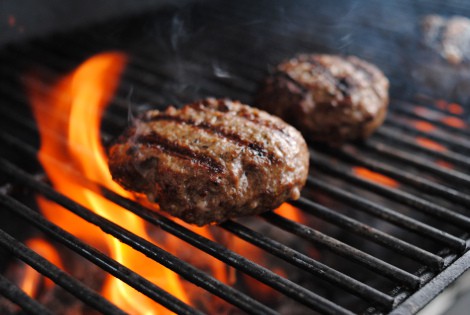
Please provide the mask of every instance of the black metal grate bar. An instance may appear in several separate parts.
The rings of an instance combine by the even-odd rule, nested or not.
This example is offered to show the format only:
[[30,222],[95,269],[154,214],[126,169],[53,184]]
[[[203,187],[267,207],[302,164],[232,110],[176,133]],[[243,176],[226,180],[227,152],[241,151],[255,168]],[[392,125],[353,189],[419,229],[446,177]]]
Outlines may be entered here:
[[[155,224],[163,229],[212,255],[217,257],[240,270],[242,270],[256,278],[260,278],[258,274],[254,274],[252,270],[257,268],[251,264],[247,270],[246,259],[235,254],[234,258],[230,258],[234,253],[229,252],[218,244],[208,240],[163,217],[162,217],[132,201],[116,194],[106,188],[82,179],[80,184],[102,195],[111,201],[133,212],[146,220]],[[391,297],[384,298],[385,295],[367,286],[363,286],[358,292],[358,282],[350,278],[307,257],[302,257],[304,260],[301,266],[311,272],[319,276],[324,277],[338,285],[350,290],[359,295],[375,301],[380,304],[386,306],[390,306],[393,301]],[[267,238],[262,244],[269,244],[268,251],[278,248],[277,255],[285,260],[292,261],[292,256],[287,253],[288,247],[279,244],[272,240],[270,244]],[[35,154],[35,149],[29,146],[13,136],[5,135],[0,134],[9,144],[18,147],[23,151],[33,155]],[[248,229],[234,222],[230,222],[230,231],[237,235],[241,233],[234,226],[244,230],[242,234],[246,237]],[[430,256],[438,259],[434,263],[438,266],[443,263],[439,256]],[[250,239],[254,244],[259,245],[259,241],[252,234]],[[274,285],[268,281],[259,279],[269,285]],[[329,269],[330,274],[324,272],[325,268]],[[309,264],[305,265],[305,258]],[[282,250],[278,251],[281,245]],[[227,228],[225,224],[221,226]],[[252,230],[251,233],[257,233]],[[373,297],[374,290],[376,294]],[[296,259],[293,263],[297,263]]]
[[422,307],[424,305],[428,304],[436,295],[440,293],[463,273],[470,268],[470,252],[466,252],[463,256],[459,258],[449,267],[439,274],[408,299],[388,314],[391,315],[416,314]]
[[306,212],[314,215],[338,226],[343,228],[345,230],[353,232],[381,245],[404,255],[415,259],[436,270],[440,270],[444,266],[444,262],[442,258],[429,252],[387,234],[372,227],[345,216],[319,204],[302,197],[298,200],[290,202],[290,203]]
[[203,314],[194,309],[131,270],[90,246],[82,242],[77,238],[51,222],[35,211],[22,204],[16,200],[6,195],[0,194],[0,202],[8,209],[18,215],[71,249],[103,269],[167,308],[179,314]]
[[[189,281],[194,283],[212,293],[235,305],[249,313],[254,314],[273,314],[277,313],[255,300],[209,276],[203,272],[189,264],[177,258],[159,247],[136,235],[108,220],[96,214],[59,193],[49,186],[36,180],[35,178],[23,171],[4,159],[0,159],[0,167],[5,174],[10,176],[15,181],[19,181],[51,200],[62,206],[91,223],[98,226],[106,233],[111,235],[157,262],[174,271]],[[346,310],[330,302],[339,311],[345,310],[344,314],[349,314]],[[321,303],[316,299],[313,303]]]
[[[251,264],[246,262],[246,259],[234,253],[230,252],[226,254],[227,250],[216,243],[211,242],[204,238],[180,226],[168,219],[158,215],[153,212],[130,200],[118,195],[102,186],[101,191],[105,197],[138,215],[146,220],[159,226],[164,230],[171,233],[176,236],[199,248],[258,279],[259,275],[253,274],[253,270],[259,269]],[[353,279],[345,275],[341,275],[336,271],[314,260],[304,256],[304,261],[301,267],[312,273],[326,278],[336,284],[350,290],[356,290],[358,283]],[[372,300],[384,306],[390,307],[393,303],[393,298],[363,284],[360,292],[354,293]],[[233,221],[229,221],[220,225],[238,236],[243,235],[244,240],[249,230],[251,234],[250,240],[254,244],[258,246],[263,243],[256,237],[261,235]],[[259,246],[271,252],[272,249],[277,248],[277,256],[291,262],[293,257],[289,254],[294,252],[298,256],[301,254],[291,249],[291,253],[287,252],[288,247],[267,238],[263,244],[269,244],[269,247]],[[260,280],[273,287],[277,287],[275,282],[270,282]],[[332,274],[324,275],[324,269],[328,269]],[[341,279],[342,283],[337,283]],[[282,247],[282,251],[278,250]],[[308,262],[307,266],[304,262]]]
[[[405,134],[401,130],[391,127],[386,126],[382,126],[375,133],[379,138],[393,141],[394,145],[398,144],[426,154],[431,157],[432,157],[444,160],[467,169],[470,168],[470,157],[451,151],[437,151],[420,145],[414,140],[416,139]],[[374,144],[381,144],[381,142],[375,141],[373,136],[366,144],[373,140],[374,146],[377,150],[381,150],[382,148]],[[401,149],[397,156],[402,155],[403,151]],[[412,162],[413,159],[407,159],[406,161]],[[459,176],[460,173],[458,173],[454,176]],[[449,170],[451,174],[453,170]],[[419,165],[419,163],[415,165]]]
[[[465,171],[470,169],[470,143],[466,138],[470,133],[468,129],[459,129],[443,123],[438,116],[448,115],[430,107],[422,107],[437,115],[429,118],[417,111],[421,105],[398,101],[392,101],[387,121],[370,140],[361,145],[325,150],[315,149],[311,160],[325,180],[309,177],[308,186],[320,190],[357,209],[445,246],[428,251],[401,239],[306,198],[290,203],[304,211],[344,230],[387,248],[421,266],[415,273],[408,272],[388,262],[358,249],[308,226],[294,222],[272,212],[259,216],[269,223],[313,243],[322,245],[328,251],[364,266],[376,274],[391,280],[396,286],[392,291],[384,293],[299,252],[244,225],[231,221],[220,224],[221,228],[297,267],[365,300],[370,307],[366,312],[376,314],[391,310],[417,289],[424,285],[415,295],[422,306],[427,298],[418,295],[436,296],[435,290],[444,287],[469,265],[449,274],[449,269],[460,267],[450,263],[468,248],[468,234],[456,236],[400,213],[391,206],[385,206],[333,185],[328,180],[340,180],[385,197],[395,203],[454,224],[452,231],[459,229],[464,233],[470,228],[470,218],[457,212],[470,205],[470,199],[463,190],[470,184],[470,177]],[[0,159],[0,171],[64,207],[199,286],[250,313],[256,314],[275,313],[268,307],[207,275],[157,246],[94,213],[64,196],[8,161]],[[348,310],[294,283],[161,215],[115,193],[79,175],[75,177],[78,183],[191,245],[295,300],[311,308],[327,314],[351,314]],[[7,79],[18,75],[17,64],[29,67],[34,63],[49,80],[57,77],[101,46],[96,44],[104,39],[85,32],[64,40],[38,41],[10,48],[1,54],[16,62],[0,65],[0,74],[7,82],[0,86],[0,94],[4,95],[8,105],[18,103],[28,104],[27,96]],[[127,124],[124,115],[117,115],[128,109],[127,92],[135,84],[138,97],[158,102],[170,100],[178,105],[193,96],[160,94],[159,85],[180,83],[178,73],[165,71],[153,55],[154,50],[145,50],[145,45],[140,45],[133,53],[112,104],[103,119],[108,127],[121,129]],[[171,307],[179,302],[176,313],[196,311],[153,285],[135,277],[131,270],[125,270],[113,260],[76,239],[11,197],[0,195],[0,203],[113,275],[124,277],[139,290],[153,295],[154,300]],[[223,59],[238,68],[230,80],[216,80],[211,70],[193,73],[191,68],[185,69],[185,75],[198,78],[198,95],[235,96],[242,100],[251,98],[259,82],[266,74],[263,57],[241,58],[236,49],[227,49]],[[290,46],[310,50],[307,37],[290,36],[289,32],[275,32],[269,21],[255,23],[252,29],[264,33],[263,49],[274,52],[264,56],[273,62],[291,54]],[[253,7],[245,5],[240,12],[235,7],[228,10],[210,9],[214,19],[226,24],[243,22],[246,13],[258,16]],[[350,164],[358,164],[397,180],[400,184],[396,189],[363,179],[351,168]],[[7,145],[29,155],[36,162],[37,149],[15,137],[15,131],[6,131],[0,137]],[[193,50],[183,66],[196,64],[211,68],[212,47]],[[12,123],[37,133],[37,128],[31,120],[25,121],[19,112],[6,106],[0,110]],[[212,34],[215,40],[223,42],[228,38],[237,47],[245,46],[244,38],[218,30]],[[392,50],[382,49],[378,57],[372,52],[365,52],[362,57],[390,67],[385,59],[392,56]],[[441,197],[445,206],[407,192],[408,187]],[[442,151],[426,147],[412,136],[429,138],[444,146]],[[48,86],[39,80],[26,78],[29,84],[40,93],[48,93]],[[412,124],[418,120],[429,122],[438,128],[428,134]],[[267,10],[267,6],[261,5],[267,12],[266,18],[275,20],[281,17],[281,12]],[[447,169],[428,157],[452,163],[455,169]],[[445,280],[438,283],[427,282],[438,273],[446,276]],[[410,174],[398,169],[401,163],[414,167]],[[428,181],[418,176],[422,174],[434,175],[439,181]],[[122,48],[121,43],[112,38],[105,42]],[[388,164],[380,161],[380,157],[401,162]],[[409,311],[410,302],[405,302],[398,309]],[[111,135],[102,132],[102,139],[111,139]],[[361,32],[370,27],[359,23]],[[54,135],[58,141],[67,141],[60,135]],[[412,152],[425,153],[425,157],[415,156]],[[277,48],[279,40],[289,43]],[[227,21],[224,11],[232,12]],[[76,172],[62,164],[66,171]],[[326,44],[321,50],[331,51]],[[308,16],[304,11],[295,14]],[[395,38],[398,33],[388,32]],[[259,51],[253,47],[251,54]],[[459,205],[454,212],[452,205]]]
[[319,179],[310,176],[307,181],[313,188],[320,189],[346,203],[375,216],[395,224],[401,227],[433,239],[449,246],[460,252],[464,251],[466,247],[466,242],[462,239],[428,225],[390,209],[344,190],[330,185]]
[[[312,298],[312,292],[299,288],[296,285],[292,286],[289,281],[262,267],[253,263],[245,258],[208,239],[201,236],[177,224],[170,220],[158,215],[151,211],[130,200],[116,194],[104,187],[100,187],[103,196],[131,211],[148,221],[159,226],[164,230],[172,234],[215,257],[265,283],[296,300],[315,309],[315,306],[307,304],[303,301],[299,300],[298,293],[296,289],[300,289],[308,298]],[[322,303],[322,298],[318,297]]]
[[[85,179],[81,179],[80,183],[89,189],[101,194],[111,201],[129,210],[166,231],[215,257],[265,283],[293,298],[296,299],[295,290],[289,289],[289,283],[286,284],[285,279],[253,263],[242,256],[230,251],[216,243],[193,232],[177,224],[170,220],[155,214],[155,212],[149,210],[130,200],[118,195],[104,187],[100,186]],[[354,293],[364,297],[367,291],[370,294],[366,297],[388,308],[392,306],[393,302],[392,298],[370,287],[363,285],[362,291]],[[34,156],[35,150],[15,137],[8,135],[0,134],[0,137],[4,139],[10,144],[20,148],[23,151]],[[342,281],[349,278],[349,282],[340,282],[336,281],[336,284],[356,291],[358,282],[344,275],[341,278]],[[316,268],[309,268],[309,271],[315,270],[317,275],[325,277],[324,273],[325,268],[335,271],[313,260],[310,261],[315,262]],[[335,278],[328,275],[326,277],[334,282]],[[284,254],[284,259],[289,258]]]
[[416,209],[447,221],[466,229],[470,228],[470,218],[461,214],[452,211],[429,201],[406,192],[381,185],[375,183],[358,177],[350,173],[349,169],[336,165],[333,166],[326,158],[321,156],[317,151],[309,157],[313,163],[318,167],[327,172],[335,175],[367,189],[373,191],[389,198],[410,206]]
[[421,282],[420,278],[392,265],[366,253],[326,235],[307,226],[294,222],[274,213],[270,212],[260,215],[265,219],[272,224],[312,242],[325,246],[334,252],[350,260],[353,260],[386,277],[394,281],[400,282],[411,288],[418,288]]
[[104,298],[96,292],[90,289],[74,278],[60,269],[50,262],[30,249],[26,246],[8,234],[4,231],[0,229],[0,246],[2,246],[16,256],[39,272],[52,280],[73,295],[77,297],[87,304],[105,314],[115,315],[120,314],[125,315],[126,313]]
[[26,313],[34,315],[53,315],[50,311],[34,299],[28,296],[25,292],[15,285],[2,275],[0,275],[0,294],[20,306]]
[[[333,283],[359,296],[375,302],[390,309],[393,304],[393,298],[382,293],[364,284],[310,258],[260,234],[232,221],[230,221],[220,226],[243,238],[277,256]],[[243,266],[238,263],[239,262],[246,264],[245,259],[236,255],[232,259],[226,254],[227,250],[224,248],[215,248],[220,246],[216,243],[210,242],[206,239],[190,231],[168,219],[164,218],[145,208],[133,201],[120,196],[106,188],[82,179],[81,184],[94,191],[100,193],[109,200],[129,210],[143,218],[149,222],[151,222],[178,237],[199,248],[204,247],[204,251],[214,256],[224,256],[220,259],[237,268],[243,271]],[[0,132],[0,137],[10,144],[18,147],[24,152],[28,152],[28,154],[36,154],[34,149],[13,136],[2,134]],[[251,269],[258,269],[251,264],[246,272],[258,278],[257,274],[252,274]],[[260,280],[266,283],[267,281]],[[32,223],[37,222],[33,220]],[[47,220],[43,223],[46,224]]]
[[385,120],[385,125],[387,126],[391,125],[397,128],[411,133],[412,134],[422,136],[428,138],[446,146],[447,147],[451,147],[457,151],[466,152],[470,152],[470,141],[461,139],[458,139],[432,133],[423,132],[403,122],[397,120],[391,119]]
[[433,174],[450,181],[450,183],[469,185],[470,183],[470,178],[467,174],[450,169],[443,168],[429,162],[423,158],[421,158],[406,152],[394,150],[392,147],[385,145],[373,139],[371,139],[364,145],[368,148],[370,148],[375,151],[395,159],[401,161],[408,163],[408,164],[426,171],[430,174]]
[[[350,145],[345,145],[340,149],[334,150],[335,156],[340,156],[347,160],[353,161],[353,162],[366,167],[371,170],[376,171],[405,183],[409,184],[428,193],[433,193],[444,197],[453,202],[470,206],[470,198],[469,196],[454,189],[425,179],[414,175],[415,174],[400,170],[398,167],[394,167],[382,162],[367,157]],[[452,178],[456,181],[469,186],[470,188],[470,178],[466,179],[467,175],[461,174],[463,176]],[[431,166],[432,164],[421,160],[420,166],[427,167]],[[446,175],[450,176],[451,175],[448,171]]]
[[367,300],[370,300],[389,309],[394,305],[394,298],[379,291],[367,285],[329,267],[291,248],[233,221],[227,221],[220,225],[220,226],[248,242],[262,248],[266,251],[307,271],[337,285],[346,290]]
[[431,123],[436,126],[447,131],[467,137],[470,136],[469,130],[465,128],[463,129],[451,126],[442,122],[442,121],[433,117],[437,115],[441,117],[443,116],[447,116],[447,114],[443,114],[435,110],[428,107],[424,108],[427,112],[431,113],[431,115],[427,115],[419,113],[415,108],[419,108],[419,105],[406,102],[398,101],[393,101],[392,111],[410,117]]

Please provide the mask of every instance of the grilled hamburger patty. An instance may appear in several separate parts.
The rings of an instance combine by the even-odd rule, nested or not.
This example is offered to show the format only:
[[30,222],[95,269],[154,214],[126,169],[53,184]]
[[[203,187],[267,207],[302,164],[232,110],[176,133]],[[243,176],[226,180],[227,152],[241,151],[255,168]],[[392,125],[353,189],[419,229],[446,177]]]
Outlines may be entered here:
[[309,139],[336,143],[351,139],[365,138],[371,134],[384,120],[388,103],[388,80],[378,68],[371,64],[352,56],[344,57],[329,55],[300,55],[278,65],[275,72],[266,82],[259,94],[257,105],[263,109],[282,118],[296,127]]
[[109,150],[109,167],[114,180],[128,190],[146,194],[150,200],[158,202],[161,209],[190,223],[201,225],[213,222],[220,222],[234,217],[260,213],[277,207],[286,200],[299,198],[301,189],[305,183],[308,172],[309,155],[305,141],[297,130],[280,119],[236,101],[209,98],[180,108],[169,107],[164,111],[152,110],[147,112],[121,135],[117,141]]

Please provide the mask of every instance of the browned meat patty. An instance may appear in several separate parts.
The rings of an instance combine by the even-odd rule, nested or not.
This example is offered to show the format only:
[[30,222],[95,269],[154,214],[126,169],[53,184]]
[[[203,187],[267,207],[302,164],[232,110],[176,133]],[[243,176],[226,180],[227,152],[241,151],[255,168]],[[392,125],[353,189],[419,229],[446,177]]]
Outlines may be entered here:
[[309,139],[334,143],[339,143],[347,140],[365,138],[371,134],[384,120],[388,103],[388,80],[378,68],[371,64],[352,56],[344,57],[329,55],[314,55],[301,55],[280,64],[261,90],[257,102],[259,107],[282,118],[296,127]]
[[448,18],[437,15],[428,15],[423,18],[422,24],[424,39],[424,43],[438,53],[448,62],[454,65],[458,65],[470,59],[470,19],[462,16],[455,16]]
[[109,167],[114,180],[128,190],[145,194],[160,204],[161,209],[190,223],[201,225],[213,222],[220,222],[234,217],[260,213],[275,208],[288,199],[298,199],[308,173],[309,155],[305,141],[297,130],[280,119],[265,112],[231,100],[210,98],[186,106],[180,109],[170,107],[163,112],[155,110],[146,112],[134,125],[126,130],[109,150]]

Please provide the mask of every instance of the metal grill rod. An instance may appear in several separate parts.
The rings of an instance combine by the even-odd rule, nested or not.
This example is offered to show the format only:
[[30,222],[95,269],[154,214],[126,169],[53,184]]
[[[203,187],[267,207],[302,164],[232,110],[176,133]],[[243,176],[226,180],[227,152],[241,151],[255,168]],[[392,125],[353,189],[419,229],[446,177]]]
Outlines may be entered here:
[[302,197],[297,200],[290,203],[308,213],[323,219],[328,222],[332,223],[348,231],[351,231],[381,245],[391,249],[404,255],[415,259],[436,270],[440,270],[444,266],[444,262],[442,258],[436,255],[401,240],[351,218],[336,212],[326,207]]
[[25,292],[15,285],[2,275],[0,273],[0,294],[4,296],[16,304],[20,306],[23,310],[29,314],[36,315],[52,315],[52,313],[46,308],[37,301],[28,296]]
[[[207,239],[163,217],[156,218],[155,213],[144,208],[135,203],[112,192],[103,187],[98,191],[95,184],[86,183],[82,179],[81,184],[86,185],[86,187],[98,193],[102,193],[105,197],[142,217],[148,221],[160,226],[163,229],[212,255],[242,271],[292,297],[292,293],[286,292],[286,288],[283,287],[284,279],[269,271],[261,271],[257,265],[252,263],[243,257],[225,249],[218,244]],[[393,301],[392,297],[384,298],[386,295],[364,285],[364,291],[374,295],[367,296],[367,299],[376,301],[378,303],[389,308]],[[9,143],[14,145],[29,153],[30,155],[35,156],[35,149],[22,142],[22,141],[10,135],[0,134],[0,137],[4,139]],[[348,288],[354,284],[352,277],[350,283],[337,283]],[[320,276],[324,276],[323,270],[315,272]],[[270,275],[272,279],[266,276],[260,277],[262,273]]]
[[[436,183],[430,181],[407,172],[400,169],[362,155],[363,152],[359,152],[349,145],[345,145],[339,149],[332,150],[334,156],[342,157],[355,163],[366,167],[371,170],[378,172],[404,182],[424,191],[424,192],[438,194],[455,203],[470,206],[470,196],[460,192],[452,188]],[[455,179],[470,187],[470,178],[468,179],[463,176]],[[421,167],[431,163],[420,163]]]
[[[448,125],[444,123],[438,119],[434,119],[432,116],[420,114],[420,113],[413,110],[417,108],[417,105],[411,104],[410,103],[404,104],[401,102],[395,101],[393,106],[392,111],[403,115],[417,119],[431,123],[439,127],[440,128],[455,134],[461,135],[465,137],[470,137],[470,132],[465,128],[459,128]],[[446,116],[435,110],[428,107],[425,110],[440,116]],[[410,105],[413,108],[409,108]]]
[[[442,186],[436,187],[437,184],[425,182],[425,181],[417,179],[413,177],[408,174],[398,174],[397,175],[395,171],[394,176],[400,176],[400,178],[403,178],[409,182],[420,185],[420,187],[424,185],[428,188],[442,195],[451,196],[466,204],[470,203],[470,199],[469,197],[459,193],[452,190],[446,189]],[[447,170],[443,170],[422,160],[418,162],[414,159],[407,157],[406,160],[408,162],[414,162],[420,166],[429,169],[434,170],[434,173],[448,177],[450,177],[455,180],[462,181],[466,184],[470,183],[470,178],[464,174],[457,172]],[[116,126],[121,126],[119,117],[115,116],[114,117],[111,113],[107,113],[107,120],[112,122]],[[365,161],[363,158],[360,162],[364,163],[368,163],[369,166],[372,162],[377,168],[378,166],[377,162],[373,162]],[[120,103],[123,103],[124,100],[119,99]],[[390,170],[390,168],[386,166],[388,173]],[[403,160],[403,153],[398,153],[401,154]],[[384,170],[383,165],[380,169]],[[120,105],[126,106],[124,103]],[[369,148],[372,144],[368,144]]]
[[[456,172],[449,171],[445,170],[442,170],[432,165],[430,166],[433,170],[437,170],[441,175],[443,174],[447,176],[451,176],[454,179],[458,180],[462,180],[466,183],[470,182],[470,179],[469,179],[463,174]],[[138,73],[137,72],[134,76],[139,77]],[[422,161],[420,164],[419,162],[419,166],[421,166],[423,165]],[[118,100],[121,102],[119,103],[123,103],[122,100]],[[120,104],[125,106],[127,106],[125,104]],[[426,166],[426,164],[424,161],[424,166]],[[114,120],[117,121],[117,120],[118,119]]]
[[167,308],[170,310],[179,314],[203,314],[194,309],[167,292],[116,261],[108,257],[107,255],[84,243],[74,236],[46,219],[40,214],[10,197],[0,193],[0,202],[8,209],[18,215],[71,249],[103,269]]
[[437,134],[424,132],[412,127],[405,123],[397,120],[388,119],[383,123],[387,126],[390,126],[398,128],[412,133],[418,135],[428,138],[446,146],[449,146],[453,148],[458,151],[462,151],[468,153],[470,152],[470,142],[462,139],[457,139],[443,136]]
[[345,203],[356,207],[370,214],[395,224],[401,227],[443,243],[461,252],[465,250],[466,246],[466,242],[462,239],[428,225],[378,204],[365,199],[334,186],[328,184],[320,179],[309,176],[307,180],[308,185],[321,190],[339,199]]
[[[422,152],[429,156],[447,161],[456,165],[462,167],[466,169],[470,169],[470,159],[468,157],[452,151],[438,151],[430,149],[421,145],[417,144],[415,138],[409,136],[403,133],[403,131],[390,127],[386,126],[382,126],[375,131],[375,136],[369,139],[368,142],[372,141],[378,143],[373,139],[377,136],[382,139],[391,141],[395,144],[399,144],[406,147]],[[451,170],[445,170],[446,172],[449,171],[452,173],[455,171]],[[378,145],[374,145],[375,149],[379,147]],[[404,154],[404,151],[399,152]],[[378,144],[382,144],[380,141]],[[462,174],[457,172],[456,172],[458,174]]]
[[[138,79],[140,80],[142,76],[141,73],[143,72],[137,72],[131,68],[128,68],[128,73],[129,71],[134,73],[133,75],[134,79]],[[146,92],[148,95],[148,97],[152,98],[156,92],[149,90]],[[160,75],[163,73],[156,71],[151,73],[153,74],[151,75]],[[62,57],[70,57],[69,55],[65,54],[61,54]],[[143,82],[144,84],[148,86],[151,85],[151,84],[147,82]],[[147,61],[149,60],[144,60],[144,61],[147,65],[147,70],[149,62]],[[140,60],[138,57],[137,60]],[[48,55],[46,54],[46,56],[50,56]],[[55,59],[54,62],[56,63]],[[168,79],[167,77],[164,78]],[[152,62],[149,63],[152,64]],[[442,141],[447,141],[445,140],[444,140]]]
[[159,247],[132,233],[102,217],[97,215],[66,197],[47,185],[38,181],[33,177],[2,158],[0,161],[0,169],[14,181],[21,182],[36,191],[93,224],[98,226],[105,232],[112,235],[123,242],[170,269],[178,273],[190,281],[252,314],[276,314],[275,312],[257,301],[209,276],[187,263],[182,261]]
[[115,315],[119,314],[123,315],[128,313],[126,313],[104,298],[96,292],[90,289],[74,278],[60,269],[50,262],[27,247],[4,231],[0,229],[0,245],[11,252],[14,255],[38,271],[52,280],[73,295],[77,297],[87,304],[105,314]]
[[388,309],[394,305],[394,298],[375,289],[369,286],[319,262],[281,243],[269,238],[234,221],[226,221],[219,226],[250,243],[255,245],[276,256],[323,279],[335,284],[353,294],[374,302],[386,307]]
[[[364,253],[332,238],[326,236],[319,232],[315,232],[322,236],[318,239],[324,245],[334,251],[350,259],[354,259],[379,273],[379,274],[388,276],[391,279],[395,281],[404,282],[407,287],[415,288],[420,284],[420,279],[400,269],[386,263],[374,257]],[[104,196],[109,198],[109,194],[103,186],[102,191]],[[125,208],[133,210],[133,204],[125,204]],[[197,239],[197,234],[189,237],[189,241]],[[175,235],[181,238],[188,238],[183,234]],[[151,221],[153,216],[148,216],[144,218]],[[34,154],[34,148],[29,151]],[[112,199],[115,203],[117,199]],[[117,194],[114,198],[118,198]],[[162,223],[155,223],[158,224]]]
[[[306,256],[284,245],[266,237],[235,222],[229,221],[220,226],[241,237],[255,245],[262,248],[275,255],[313,274],[323,278],[347,290],[352,293],[368,300],[371,300],[385,307],[390,308],[393,304],[393,298],[329,267]],[[159,226],[163,229],[199,248],[199,244],[206,240],[196,240],[199,236],[168,219],[156,214],[133,201],[120,196],[104,187],[94,184],[89,181],[85,184],[86,178],[80,182],[89,189],[98,193],[102,193],[104,197],[136,214],[149,222]],[[10,145],[18,147],[24,152],[34,155],[36,150],[21,141],[21,140],[9,135],[0,133],[0,137]],[[34,224],[40,224],[36,222],[48,221],[36,214],[36,219],[30,222]],[[241,269],[240,267],[232,264],[235,267]],[[206,248],[205,252],[210,252]],[[225,262],[228,258],[223,259]],[[25,209],[24,213],[28,213]],[[25,219],[29,219],[28,215]],[[239,261],[238,257],[235,261]]]
[[[252,243],[283,259],[296,265],[311,273],[323,278],[340,286],[352,293],[385,306],[388,308],[393,304],[393,298],[382,293],[364,284],[310,258],[290,248],[232,221],[228,221],[220,226],[224,228]],[[178,237],[201,249],[201,246],[206,247],[205,251],[212,255],[225,249],[215,249],[212,253],[210,250],[215,244],[204,245],[206,240],[198,235],[184,228],[170,220],[155,213],[138,204],[115,193],[86,179],[82,179],[81,183],[89,189],[98,193],[102,193],[104,197],[121,206]],[[0,134],[0,137],[10,144],[20,148],[23,152],[25,151],[34,156],[36,150],[13,136]],[[230,264],[239,269],[243,269],[239,266]],[[236,257],[235,262],[243,259]],[[227,258],[221,258],[221,260],[227,261]]]
[[[136,72],[134,69],[129,67],[128,70],[134,73],[133,75],[135,79],[140,79],[142,76],[142,72]],[[148,60],[145,60],[141,62],[145,62],[147,64],[147,68],[144,68],[147,70],[149,63],[151,66],[152,62],[150,62],[150,64]],[[165,75],[160,72],[156,71],[157,72],[152,73],[152,75]],[[70,56],[66,54],[62,53],[61,52],[60,56],[70,58]],[[149,89],[149,97],[155,96],[154,95],[154,91],[150,91]],[[453,174],[448,174],[453,172],[447,172],[446,175],[455,175]],[[144,82],[145,84],[150,85],[150,83],[146,82]],[[163,77],[167,79],[169,78],[167,77]],[[139,60],[138,57],[137,60]],[[442,171],[441,173],[443,173]],[[455,171],[454,173],[456,173]],[[459,174],[458,172],[457,174]],[[460,175],[462,175],[461,173]],[[50,51],[50,48],[49,49]],[[468,181],[467,182],[468,184]]]
[[[257,246],[265,249],[269,252],[306,270],[312,273],[336,284],[360,296],[368,299],[387,307],[390,307],[393,303],[393,298],[357,281],[292,249],[260,234],[242,225],[232,221],[228,221],[219,225],[225,229]],[[202,237],[190,231],[183,228],[172,221],[153,212],[133,201],[118,195],[104,187],[99,187],[105,197],[114,202],[131,211],[137,215],[195,246],[202,249],[212,255],[219,256],[227,250],[221,247],[216,243],[208,242]],[[229,261],[226,262],[248,274],[252,274],[251,270],[242,265],[235,265]],[[234,262],[239,260],[244,261],[243,257],[236,257],[237,255],[233,258]],[[228,259],[223,257],[218,259],[226,261]]]
[[467,270],[470,268],[470,251],[459,258],[450,266],[431,280],[431,281],[405,301],[392,311],[391,311],[389,315],[415,314],[425,305],[429,303],[432,299],[440,293],[449,285]]
[[[38,181],[6,160],[0,158],[0,167],[4,173],[10,176],[12,180],[19,181],[31,188],[39,192],[47,198],[52,200],[73,212],[89,222],[99,226],[104,231],[110,234],[156,261],[173,270],[192,282],[200,286],[246,311],[252,313],[274,313],[272,310],[231,287],[227,286],[177,258],[159,247],[131,233],[123,228],[104,218],[95,214],[89,210],[66,197],[47,185]],[[278,282],[277,286],[287,286],[287,288],[283,293],[312,308],[328,314],[338,313],[339,314],[351,314],[348,310],[297,285],[288,280],[278,276],[265,268],[260,267],[260,275],[269,275]]]
[[[369,139],[364,145],[369,148],[379,153],[384,155],[406,163],[413,166],[424,170],[430,174],[433,174],[445,179],[449,180],[453,184],[457,184],[470,185],[470,176],[462,172],[456,171],[451,169],[447,169],[430,163],[424,159],[403,151],[394,150],[392,147],[383,144],[375,139]],[[465,196],[469,198],[466,194]]]
[[400,190],[392,189],[358,177],[351,174],[349,170],[338,165],[333,165],[324,157],[319,152],[315,152],[310,156],[310,160],[320,169],[352,182],[369,190],[380,194],[389,198],[410,206],[416,209],[455,224],[465,229],[470,229],[470,218],[461,214],[455,212],[421,198]]
[[[423,188],[430,189],[435,192],[448,197],[452,197],[465,204],[470,204],[470,198],[453,190],[437,184],[428,182],[404,173],[398,171],[380,163],[364,158],[360,159],[354,155],[352,155],[347,152],[343,152],[343,154],[348,155],[349,158],[354,158],[359,163],[372,167],[381,171],[412,183],[421,187],[426,186]],[[443,174],[447,176],[456,177],[452,179],[463,181],[467,184],[470,183],[470,179],[468,179],[466,175],[458,172],[443,171],[438,168],[423,161],[418,162],[414,161],[420,166],[430,168],[434,170],[438,170],[439,174]],[[108,114],[107,119],[113,122],[116,126],[120,125],[118,117]]]
[[270,223],[312,242],[325,246],[335,253],[348,259],[353,260],[365,266],[379,274],[392,280],[401,282],[407,286],[415,289],[420,286],[421,282],[420,278],[375,257],[361,251],[313,229],[304,225],[294,222],[272,212],[270,212],[259,215]]

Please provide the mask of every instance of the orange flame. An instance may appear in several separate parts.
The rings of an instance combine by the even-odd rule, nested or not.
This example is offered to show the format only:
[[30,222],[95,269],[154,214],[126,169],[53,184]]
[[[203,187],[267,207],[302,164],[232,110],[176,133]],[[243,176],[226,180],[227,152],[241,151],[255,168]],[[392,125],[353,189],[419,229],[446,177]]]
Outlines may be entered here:
[[416,129],[417,129],[424,132],[431,132],[435,130],[436,128],[434,125],[428,122],[422,121],[414,121],[414,123],[413,123]]
[[461,115],[465,112],[464,111],[463,107],[458,104],[454,103],[452,103],[448,105],[448,111],[453,114],[460,115]]
[[[23,291],[30,296],[34,298],[37,296],[37,290],[40,284],[41,280],[44,280],[45,286],[48,288],[52,287],[54,284],[50,279],[46,278],[34,269],[28,265],[26,265],[23,280],[20,286]],[[38,238],[34,238],[27,241],[26,245],[34,251],[59,267],[63,269],[61,260],[58,253],[53,246],[46,241],[42,239]]]
[[462,115],[464,112],[464,108],[460,105],[456,103],[448,103],[447,101],[443,100],[437,100],[436,102],[436,106],[441,109],[444,110],[446,110],[451,113],[457,115]]
[[395,188],[399,186],[398,182],[391,178],[382,174],[378,173],[362,167],[353,167],[353,172],[358,176],[371,181],[384,185],[392,187],[396,187]]
[[[133,197],[113,181],[107,166],[107,159],[100,138],[100,123],[102,115],[117,86],[127,58],[121,53],[102,53],[87,60],[80,67],[53,86],[50,92],[45,95],[38,92],[33,87],[27,86],[33,107],[33,111],[41,133],[41,144],[39,158],[56,190],[97,213],[148,240],[152,241],[145,228],[145,223],[142,219],[75,183],[75,178],[66,172],[58,170],[48,157],[52,157],[78,171],[88,178],[128,198]],[[38,202],[45,216],[51,221],[100,249],[109,251],[113,258],[166,290],[188,304],[188,299],[177,274],[157,263],[103,232],[97,227],[66,211],[56,204],[39,197]],[[104,296],[129,313],[138,314],[161,314],[169,311],[136,291],[119,280],[111,276],[106,279],[103,291]],[[64,139],[58,139],[56,135],[62,135]]]
[[443,160],[438,160],[437,159],[436,164],[440,166],[448,169],[452,169],[454,168],[453,164]]
[[465,121],[456,117],[448,116],[445,117],[440,120],[445,124],[452,127],[457,128],[463,129],[464,128],[467,126],[465,122]]
[[283,203],[281,206],[274,210],[276,213],[290,220],[300,223],[304,223],[304,216],[301,210],[287,203]]
[[417,143],[422,146],[428,148],[432,150],[439,151],[447,151],[447,148],[444,146],[432,140],[425,138],[421,137],[417,137],[416,140]]

